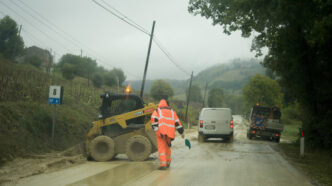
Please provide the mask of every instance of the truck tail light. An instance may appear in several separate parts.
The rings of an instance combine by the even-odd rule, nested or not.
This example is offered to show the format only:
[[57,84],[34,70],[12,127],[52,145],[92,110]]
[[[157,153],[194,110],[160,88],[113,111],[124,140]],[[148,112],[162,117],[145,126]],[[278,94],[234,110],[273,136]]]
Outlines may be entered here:
[[230,123],[230,128],[232,128],[233,130],[234,125],[233,124],[233,120],[231,120]]
[[254,130],[251,132],[254,134],[257,132]]
[[203,128],[203,120],[200,120],[200,128]]

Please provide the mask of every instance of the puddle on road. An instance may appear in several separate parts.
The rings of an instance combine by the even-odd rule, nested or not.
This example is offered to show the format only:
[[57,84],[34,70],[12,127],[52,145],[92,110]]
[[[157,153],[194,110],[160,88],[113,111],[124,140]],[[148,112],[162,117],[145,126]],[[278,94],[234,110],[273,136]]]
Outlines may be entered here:
[[156,170],[157,166],[152,163],[154,162],[132,162],[123,165],[119,165],[119,166],[103,172],[74,183],[69,185],[73,186],[78,185],[94,186],[96,185],[101,186],[106,185],[104,186],[115,185],[122,185],[131,180],[136,179],[149,173],[155,170]]

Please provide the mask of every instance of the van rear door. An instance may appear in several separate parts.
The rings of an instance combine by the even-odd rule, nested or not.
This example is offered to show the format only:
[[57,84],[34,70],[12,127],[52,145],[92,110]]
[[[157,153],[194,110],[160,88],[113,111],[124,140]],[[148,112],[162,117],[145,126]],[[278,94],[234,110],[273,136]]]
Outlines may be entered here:
[[231,114],[230,109],[222,109],[216,108],[214,109],[208,109],[204,111],[203,116],[204,126],[204,130],[207,132],[215,133],[217,134],[221,134],[225,132],[228,132],[232,129],[230,128]]

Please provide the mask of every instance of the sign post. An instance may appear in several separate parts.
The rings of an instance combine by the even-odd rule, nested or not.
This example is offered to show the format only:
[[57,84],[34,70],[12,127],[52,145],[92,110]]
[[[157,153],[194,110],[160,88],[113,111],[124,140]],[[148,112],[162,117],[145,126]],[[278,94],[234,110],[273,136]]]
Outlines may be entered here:
[[54,134],[56,118],[56,105],[58,104],[62,104],[63,94],[64,88],[61,86],[59,86],[51,85],[49,89],[49,96],[48,103],[54,105],[53,115],[52,126],[52,141],[54,144]]

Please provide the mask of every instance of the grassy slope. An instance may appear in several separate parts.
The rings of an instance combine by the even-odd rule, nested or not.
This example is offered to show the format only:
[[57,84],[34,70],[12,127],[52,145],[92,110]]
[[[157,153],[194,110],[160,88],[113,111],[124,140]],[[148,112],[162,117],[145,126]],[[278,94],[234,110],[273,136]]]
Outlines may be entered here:
[[[11,159],[16,156],[20,156],[33,153],[37,153],[63,149],[83,141],[87,132],[91,126],[91,122],[97,118],[100,101],[99,95],[105,90],[110,90],[109,86],[101,89],[96,89],[91,86],[87,88],[87,79],[77,78],[69,81],[59,78],[54,78],[30,66],[26,66],[18,65],[0,60],[0,155],[0,163]],[[53,105],[47,104],[48,93],[48,89],[51,84],[61,85],[64,86],[64,104],[57,106],[55,133],[55,144],[51,143],[51,131],[53,111]]]
[[292,141],[292,143],[280,143],[280,146],[284,153],[290,161],[294,162],[296,166],[303,170],[309,178],[316,181],[317,180],[320,184],[325,185],[332,185],[332,152],[322,150],[312,149],[305,148],[305,157],[300,157],[299,152],[299,146],[298,137],[299,129],[301,126],[300,122],[293,121],[293,122],[286,124],[284,130],[282,134],[282,138]]

